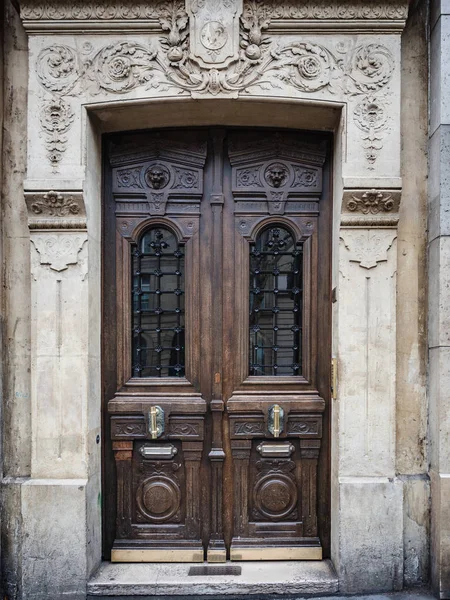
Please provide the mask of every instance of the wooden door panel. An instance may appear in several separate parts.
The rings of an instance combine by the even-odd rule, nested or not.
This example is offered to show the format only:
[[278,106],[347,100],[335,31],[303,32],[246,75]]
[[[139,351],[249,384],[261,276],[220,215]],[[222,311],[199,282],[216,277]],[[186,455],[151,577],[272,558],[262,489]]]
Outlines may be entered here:
[[[281,559],[317,559],[328,552],[330,297],[330,255],[329,151],[326,137],[287,131],[212,128],[180,131],[170,130],[110,136],[105,151],[103,363],[104,426],[105,557],[117,561],[170,562]],[[260,263],[257,253],[276,244],[285,256],[281,264],[272,252]],[[266,272],[264,276],[255,275],[259,263]]]
[[[323,168],[326,157],[326,147],[323,142],[305,139],[288,132],[251,132],[246,136],[237,130],[228,136],[229,213],[234,222],[235,244],[224,260],[238,265],[234,272],[235,303],[231,310],[235,316],[230,340],[236,350],[234,365],[225,365],[225,378],[229,381],[226,406],[228,417],[234,493],[234,516],[231,535],[231,560],[287,559],[321,559],[322,548],[318,533],[318,462],[323,434],[323,418],[328,390],[318,386],[317,364],[327,360],[327,353],[318,354],[317,320],[324,315],[319,295],[317,272],[318,268],[319,227],[323,187]],[[282,261],[276,257],[287,252],[286,239],[291,248],[292,260],[301,276],[283,275]],[[281,429],[274,430],[271,414],[275,409],[283,415]],[[258,244],[258,237],[269,231],[264,245]],[[296,283],[289,283],[283,293],[284,278]],[[300,330],[299,337],[293,337],[291,330]],[[252,315],[255,305],[262,315]],[[294,257],[300,253],[300,263]],[[301,318],[294,316],[301,310]],[[278,454],[284,448],[285,456]]]
[[204,176],[207,136],[205,131],[178,133],[167,131],[144,135],[119,137],[111,142],[108,153],[111,183],[108,210],[114,212],[116,246],[115,277],[109,290],[114,300],[116,361],[110,365],[110,374],[116,377],[116,387],[110,389],[107,405],[111,444],[115,459],[116,496],[115,533],[111,556],[112,561],[203,561],[201,502],[202,487],[200,474],[205,453],[205,416],[207,405],[200,389],[200,254],[199,235],[201,208],[204,195]]

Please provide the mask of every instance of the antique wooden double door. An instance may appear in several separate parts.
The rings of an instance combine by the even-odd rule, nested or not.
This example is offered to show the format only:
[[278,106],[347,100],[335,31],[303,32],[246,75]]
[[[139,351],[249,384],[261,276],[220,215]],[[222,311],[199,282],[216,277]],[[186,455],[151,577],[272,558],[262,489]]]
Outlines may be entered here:
[[330,345],[330,252],[329,137],[288,130],[201,128],[168,130],[112,136],[105,139],[103,258],[103,299],[104,487],[105,555],[114,561],[185,562],[240,560],[320,559],[328,553]]

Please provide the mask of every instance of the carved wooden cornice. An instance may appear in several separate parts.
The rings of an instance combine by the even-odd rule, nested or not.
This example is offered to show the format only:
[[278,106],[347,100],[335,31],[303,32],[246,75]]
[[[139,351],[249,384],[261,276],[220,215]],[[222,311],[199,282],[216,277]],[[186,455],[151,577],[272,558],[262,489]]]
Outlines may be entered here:
[[[402,30],[407,17],[409,4],[407,0],[367,0],[340,2],[336,0],[292,0],[285,2],[278,0],[245,0],[243,18],[247,19],[256,13],[264,13],[264,28],[270,33],[293,33],[308,30],[354,30],[359,31],[379,29],[386,31]],[[132,30],[136,32],[147,31],[161,32],[167,29],[161,21],[161,15],[172,8],[175,0],[157,0],[153,2],[144,2],[140,0],[105,0],[92,1],[74,0],[22,0],[21,5],[21,15],[26,29],[30,32],[43,33],[52,31],[82,33],[98,30]]]

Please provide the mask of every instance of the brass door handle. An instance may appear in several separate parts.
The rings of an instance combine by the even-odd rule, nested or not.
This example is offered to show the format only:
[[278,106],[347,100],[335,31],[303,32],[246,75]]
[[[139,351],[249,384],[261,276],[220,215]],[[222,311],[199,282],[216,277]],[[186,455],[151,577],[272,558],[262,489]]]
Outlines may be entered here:
[[147,425],[149,436],[150,434],[151,439],[156,439],[161,436],[164,432],[164,410],[159,406],[152,406],[149,411],[147,420],[148,426]]
[[276,404],[269,408],[268,415],[268,429],[271,434],[277,439],[283,431],[284,427],[284,411],[282,407]]

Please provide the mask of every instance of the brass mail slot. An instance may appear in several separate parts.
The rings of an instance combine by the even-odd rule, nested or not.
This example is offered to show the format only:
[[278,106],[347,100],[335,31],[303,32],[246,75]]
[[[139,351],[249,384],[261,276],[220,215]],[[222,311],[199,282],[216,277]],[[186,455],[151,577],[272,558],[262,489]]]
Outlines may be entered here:
[[274,443],[267,442],[263,442],[256,447],[258,451],[262,457],[288,457],[294,452],[295,448],[290,442]]
[[139,450],[140,454],[145,458],[152,459],[170,459],[177,454],[177,448],[171,444],[165,445],[156,445],[144,444]]

